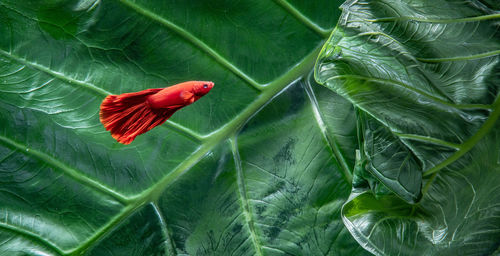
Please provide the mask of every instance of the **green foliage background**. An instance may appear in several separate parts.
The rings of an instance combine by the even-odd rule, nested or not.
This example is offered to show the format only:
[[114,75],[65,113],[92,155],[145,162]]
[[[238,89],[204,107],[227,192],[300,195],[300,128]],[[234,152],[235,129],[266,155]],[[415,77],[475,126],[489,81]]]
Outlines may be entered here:
[[[498,253],[500,237],[499,186],[500,161],[498,125],[499,45],[498,6],[493,2],[423,1],[420,6],[412,1],[304,1],[294,0],[256,1],[26,0],[0,0],[0,255],[370,255],[446,255],[464,252],[481,255]],[[177,112],[167,123],[137,138],[130,146],[116,143],[98,121],[99,104],[106,95],[163,87],[187,80],[214,80],[215,88],[196,103]],[[313,77],[326,86],[317,85]]]
[[500,89],[500,8],[499,2],[434,0],[430,1],[347,1],[342,5],[343,13],[336,28],[320,54],[315,71],[317,80],[351,101],[357,108],[360,149],[354,174],[353,193],[343,208],[342,215],[346,226],[362,246],[376,255],[498,255],[500,244],[500,199],[498,191],[500,182],[500,124],[498,120],[500,113],[500,101],[498,97]]
[[[340,217],[340,208],[350,192],[349,175],[335,159],[325,128],[338,126],[351,112],[330,113],[329,109],[340,104],[351,106],[345,101],[330,103],[335,94],[313,84],[310,76],[316,56],[340,14],[340,2],[322,1],[307,5],[300,1],[129,1],[101,0],[89,1],[1,1],[0,6],[0,110],[0,181],[0,252],[5,255],[227,255],[336,254],[355,255],[364,251],[345,229]],[[140,137],[129,147],[115,142],[98,121],[99,104],[106,95],[166,86],[187,80],[211,80],[217,84],[211,93],[193,105],[180,111],[164,125]],[[352,123],[345,131],[347,145],[352,148]]]

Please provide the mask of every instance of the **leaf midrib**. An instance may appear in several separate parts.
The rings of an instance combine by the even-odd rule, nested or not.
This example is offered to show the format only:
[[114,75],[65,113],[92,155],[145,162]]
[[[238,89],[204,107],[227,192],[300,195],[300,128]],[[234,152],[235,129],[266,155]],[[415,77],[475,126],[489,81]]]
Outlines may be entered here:
[[[78,254],[90,247],[93,243],[137,210],[147,203],[155,201],[161,194],[165,188],[196,163],[217,144],[234,134],[257,112],[278,94],[287,85],[297,78],[307,73],[312,67],[321,47],[318,47],[282,76],[266,85],[259,84],[242,72],[226,60],[200,40],[181,28],[167,20],[156,20],[161,17],[153,13],[148,13],[155,15],[151,19],[161,22],[166,22],[180,29],[175,32],[188,33],[183,35],[199,41],[193,44],[205,51],[229,70],[242,78],[252,86],[262,91],[258,98],[231,121],[217,130],[205,136],[201,136],[175,123],[171,123],[170,125],[195,138],[205,142],[202,146],[180,165],[148,190],[133,198],[127,198],[115,191],[85,176],[79,172],[45,153],[31,149],[35,156],[40,159],[44,159],[76,180],[114,197],[127,204],[120,214],[116,215],[105,225],[100,228],[87,240],[78,247],[72,250],[61,252],[59,248],[54,246],[62,254]],[[33,62],[26,60],[0,49],[1,54],[22,64],[41,71],[70,84],[76,84],[102,97],[111,93],[90,83],[78,80]],[[2,136],[1,141],[24,152],[28,147]],[[124,0],[118,0],[125,4],[131,2]]]
[[271,83],[266,88],[258,98],[227,124],[210,134],[204,144],[203,144],[185,160],[171,172],[166,175],[156,183],[133,198],[129,198],[129,205],[119,214],[100,229],[91,237],[77,248],[71,251],[70,254],[77,255],[91,246],[93,242],[109,232],[116,225],[125,219],[146,203],[156,201],[167,187],[174,182],[183,174],[196,164],[211,150],[217,145],[234,135],[249,119],[282,91],[285,87],[299,77],[308,73],[311,69],[322,45],[320,45],[291,70]]

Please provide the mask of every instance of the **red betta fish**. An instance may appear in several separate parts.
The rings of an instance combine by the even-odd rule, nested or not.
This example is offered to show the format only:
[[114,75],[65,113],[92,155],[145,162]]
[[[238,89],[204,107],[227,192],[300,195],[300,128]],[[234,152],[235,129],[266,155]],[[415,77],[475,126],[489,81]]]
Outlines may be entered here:
[[138,92],[115,95],[108,95],[103,101],[100,108],[100,121],[104,126],[118,142],[125,144],[129,144],[139,135],[148,131],[157,126],[162,124],[178,110],[196,101],[210,91],[214,85],[214,82],[202,81],[189,81],[164,88],[148,89]]

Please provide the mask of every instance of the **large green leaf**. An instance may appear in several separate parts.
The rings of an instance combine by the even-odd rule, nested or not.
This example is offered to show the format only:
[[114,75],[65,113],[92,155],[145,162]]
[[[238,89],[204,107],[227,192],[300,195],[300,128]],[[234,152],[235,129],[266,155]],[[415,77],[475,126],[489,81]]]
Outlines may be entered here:
[[[126,0],[36,1],[0,0],[0,241],[0,254],[5,255],[172,255],[358,255],[367,253],[351,236],[341,221],[340,210],[349,193],[355,150],[357,146],[354,110],[351,104],[326,89],[312,86],[309,77],[316,56],[339,15],[338,2],[322,1],[307,5],[300,1],[138,1]],[[166,124],[138,137],[131,145],[125,146],[115,142],[98,121],[99,104],[106,95],[167,86],[183,80],[213,80],[216,84],[212,92],[194,104],[179,111]]]
[[380,0],[368,2],[350,1],[343,4],[343,14],[337,27],[321,52],[316,68],[316,79],[349,100],[359,109],[359,124],[361,148],[357,163],[353,194],[343,209],[344,223],[364,248],[378,255],[488,255],[498,253],[500,237],[500,199],[498,195],[500,172],[500,146],[499,127],[500,103],[498,99],[500,84],[500,7],[497,2],[440,0],[424,1],[401,1]]
[[346,97],[368,115],[364,120],[364,154],[367,159],[367,169],[388,187],[408,202],[417,202],[421,196],[420,189],[421,176],[434,173],[469,150],[473,144],[470,140],[484,135],[480,129],[495,108],[494,102],[499,90],[498,64],[500,51],[500,32],[498,26],[499,14],[478,2],[474,4],[443,0],[414,3],[410,1],[373,1],[366,3],[348,1],[343,5],[344,11],[341,21],[320,55],[316,71],[318,81]]

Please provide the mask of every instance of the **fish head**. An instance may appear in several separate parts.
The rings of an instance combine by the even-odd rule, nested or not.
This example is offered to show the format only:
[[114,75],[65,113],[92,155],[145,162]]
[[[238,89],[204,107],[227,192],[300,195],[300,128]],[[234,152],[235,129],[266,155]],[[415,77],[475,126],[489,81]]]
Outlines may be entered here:
[[213,88],[214,84],[213,82],[209,81],[196,81],[194,82],[193,83],[193,92],[195,95],[200,97],[205,95],[206,94]]

